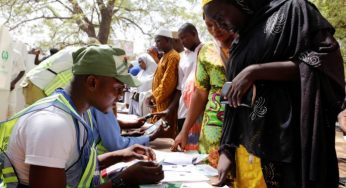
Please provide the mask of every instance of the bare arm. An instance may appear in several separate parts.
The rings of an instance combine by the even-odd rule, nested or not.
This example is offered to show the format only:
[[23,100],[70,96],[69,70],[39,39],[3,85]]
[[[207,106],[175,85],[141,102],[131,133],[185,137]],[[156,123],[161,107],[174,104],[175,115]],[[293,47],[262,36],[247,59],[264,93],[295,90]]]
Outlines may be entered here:
[[35,65],[39,65],[41,61],[39,59],[39,53],[35,53],[35,59],[34,63]]
[[271,80],[276,81],[274,80],[281,81],[298,80],[299,78],[299,69],[297,65],[294,62],[290,61],[285,61],[281,62],[276,62],[261,64],[257,64],[249,66],[250,71],[252,71],[253,80]]
[[11,81],[11,92],[15,87],[16,83],[24,76],[25,72],[26,71],[20,71],[20,72],[17,76],[16,78]]
[[120,127],[122,128],[120,129],[129,129],[140,128],[145,122],[146,121],[145,118],[141,118],[143,117],[139,118],[135,120],[130,120],[130,121],[123,119],[117,119]]
[[30,165],[29,176],[30,187],[40,188],[44,188],[48,187],[53,188],[61,188],[66,187],[66,180],[65,169],[55,168],[46,167],[42,166]]
[[183,149],[184,149],[187,142],[187,139],[189,131],[197,119],[200,114],[202,113],[205,108],[208,98],[208,93],[207,91],[202,89],[196,88],[195,91],[192,96],[191,101],[190,107],[182,129],[181,131],[175,139],[174,143],[171,149],[172,150],[174,151],[178,149],[178,145],[179,146]]
[[124,162],[129,161],[134,159],[147,160],[155,160],[156,158],[154,151],[151,148],[136,144],[124,149],[106,153],[98,156],[98,158],[100,169],[103,169],[108,167],[116,163],[126,161]]
[[228,92],[227,97],[229,101],[230,106],[237,107],[240,105],[241,99],[246,92],[253,84],[257,80],[283,81],[298,80],[299,78],[299,71],[298,67],[294,62],[290,61],[284,61],[282,62],[276,62],[261,64],[254,64],[247,67],[240,72],[232,81],[232,86]]

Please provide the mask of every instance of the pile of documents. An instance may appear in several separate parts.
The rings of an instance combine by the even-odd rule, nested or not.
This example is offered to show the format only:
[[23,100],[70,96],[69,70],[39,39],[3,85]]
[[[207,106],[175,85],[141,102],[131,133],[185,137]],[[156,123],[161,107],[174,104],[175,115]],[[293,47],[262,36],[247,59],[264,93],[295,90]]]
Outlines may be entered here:
[[[155,150],[156,157],[158,163],[162,164],[164,173],[164,178],[161,182],[161,184],[153,185],[144,185],[139,187],[147,188],[154,187],[158,188],[163,187],[171,187],[169,188],[177,187],[192,188],[194,187],[203,188],[213,187],[207,183],[209,181],[209,177],[218,175],[217,170],[209,165],[205,164],[198,164],[207,159],[208,155],[204,154],[193,153],[173,152],[164,152]],[[132,165],[139,161],[137,160],[125,163],[118,163],[102,171],[101,174],[103,177],[109,174],[120,171],[127,167]]]

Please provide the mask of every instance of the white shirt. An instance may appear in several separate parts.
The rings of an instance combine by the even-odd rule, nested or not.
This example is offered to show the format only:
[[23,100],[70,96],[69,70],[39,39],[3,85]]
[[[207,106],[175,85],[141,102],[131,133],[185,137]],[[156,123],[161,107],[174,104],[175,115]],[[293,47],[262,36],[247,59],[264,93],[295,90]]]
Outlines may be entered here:
[[[177,89],[181,91],[183,91],[185,87],[185,83],[190,74],[195,74],[196,66],[197,59],[198,53],[203,44],[201,43],[196,47],[194,51],[191,51],[187,49],[185,49],[185,51],[181,53],[181,58],[179,63],[178,72],[178,82]],[[183,99],[181,96],[179,102],[178,115],[178,119],[182,119],[186,117],[188,109],[186,107],[183,101]]]
[[[65,170],[78,160],[79,156],[75,126],[72,117],[68,114],[60,109],[52,106],[37,112],[32,112],[21,117],[13,129],[8,148],[7,153],[11,161],[15,168],[21,182],[22,183],[28,185],[29,183],[29,169],[30,165],[35,165],[56,168],[63,168]],[[84,132],[84,127],[79,124],[80,134],[80,140],[83,144]]]

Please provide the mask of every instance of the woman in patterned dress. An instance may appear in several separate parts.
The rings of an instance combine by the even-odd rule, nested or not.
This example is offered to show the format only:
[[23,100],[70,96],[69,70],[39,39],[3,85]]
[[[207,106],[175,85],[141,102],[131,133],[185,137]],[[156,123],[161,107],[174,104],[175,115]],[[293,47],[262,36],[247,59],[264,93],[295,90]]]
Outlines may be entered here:
[[[221,29],[212,21],[207,17],[205,17],[205,21],[208,31],[217,40],[214,42],[207,42],[200,50],[198,57],[194,88],[194,92],[192,93],[191,102],[188,114],[184,124],[182,130],[176,138],[173,147],[174,150],[179,146],[184,150],[188,141],[188,137],[190,129],[204,110],[203,117],[202,126],[199,137],[198,150],[201,153],[209,153],[208,162],[216,168],[218,160],[218,149],[221,136],[224,110],[224,106],[220,102],[220,92],[223,85],[226,80],[225,73],[226,68],[225,63],[228,58],[228,50],[235,36],[234,32],[229,32]],[[183,95],[183,97],[188,98],[188,97]]]

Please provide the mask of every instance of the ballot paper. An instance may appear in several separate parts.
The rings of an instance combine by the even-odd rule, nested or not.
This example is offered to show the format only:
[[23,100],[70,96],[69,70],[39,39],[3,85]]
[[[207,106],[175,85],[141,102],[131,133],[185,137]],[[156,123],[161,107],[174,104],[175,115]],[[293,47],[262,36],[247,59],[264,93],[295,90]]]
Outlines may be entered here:
[[207,159],[208,155],[208,154],[189,153],[179,152],[166,152],[155,150],[154,150],[156,157],[158,161],[163,161],[163,164],[171,164],[184,165],[197,164],[201,162],[206,159]]

